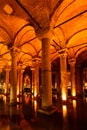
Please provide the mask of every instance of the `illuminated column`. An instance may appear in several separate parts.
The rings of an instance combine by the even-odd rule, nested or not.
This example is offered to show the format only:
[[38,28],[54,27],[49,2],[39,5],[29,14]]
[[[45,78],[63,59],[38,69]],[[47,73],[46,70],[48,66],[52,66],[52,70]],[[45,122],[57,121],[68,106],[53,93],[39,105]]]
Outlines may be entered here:
[[76,60],[74,59],[70,59],[69,62],[70,66],[71,76],[70,75],[71,79],[71,94],[73,97],[76,96],[76,91],[75,78],[75,66]]
[[43,90],[42,97],[42,106],[47,106],[52,105],[52,83],[51,74],[52,76],[51,72],[51,68],[50,53],[50,39],[48,38],[43,38],[42,41],[42,92]]
[[17,95],[20,95],[18,96],[22,95],[23,88],[22,87],[23,75],[24,70],[22,68],[22,64],[19,63],[18,68],[18,74],[17,87]]
[[20,89],[20,65],[18,65],[17,68],[17,96],[19,96],[20,92],[19,93]]
[[6,87],[5,93],[8,94],[9,92],[9,76],[10,68],[8,67],[4,70],[6,70],[6,77],[5,81]]
[[81,67],[82,66],[78,65],[76,67],[76,94],[79,95],[77,96],[82,95],[83,89],[82,91],[81,83],[81,79],[82,81],[81,76]]
[[58,52],[60,57],[60,66],[61,80],[61,96],[63,101],[66,101],[68,96],[68,92],[67,83],[67,63],[66,58],[67,60],[67,55],[66,50],[62,50]]
[[20,91],[19,92],[21,96],[23,93],[23,74],[24,70],[21,66],[20,75]]
[[55,86],[57,90],[58,94],[62,93],[61,92],[60,87],[60,80],[59,76],[60,76],[58,72],[56,73],[55,74]]
[[17,103],[17,50],[14,46],[13,49],[12,47],[10,51],[11,53],[12,60],[11,69],[11,80],[10,93],[10,104],[14,104],[13,105]]
[[32,93],[34,93],[35,83],[35,68],[33,67],[31,68],[32,72]]
[[39,94],[39,59],[38,58],[34,58],[33,61],[34,68],[33,73],[33,78],[32,76],[34,85],[33,87],[34,93],[34,97],[37,97]]

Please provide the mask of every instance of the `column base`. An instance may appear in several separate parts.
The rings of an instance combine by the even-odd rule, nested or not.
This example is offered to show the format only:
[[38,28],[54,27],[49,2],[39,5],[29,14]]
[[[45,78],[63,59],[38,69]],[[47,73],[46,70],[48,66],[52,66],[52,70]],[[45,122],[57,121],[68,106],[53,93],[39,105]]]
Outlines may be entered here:
[[38,112],[46,115],[51,115],[56,112],[57,112],[57,108],[55,106],[49,105],[51,106],[47,106],[41,107],[42,108],[38,109]]
[[15,102],[10,103],[9,101],[8,105],[10,106],[14,106],[18,104],[19,103]]
[[73,100],[76,100],[77,98],[77,96],[71,96],[72,101]]
[[17,100],[10,100],[8,104],[8,105],[12,105],[13,106],[18,104]]
[[67,100],[63,100],[61,101],[63,105],[69,104],[67,103],[70,101]]

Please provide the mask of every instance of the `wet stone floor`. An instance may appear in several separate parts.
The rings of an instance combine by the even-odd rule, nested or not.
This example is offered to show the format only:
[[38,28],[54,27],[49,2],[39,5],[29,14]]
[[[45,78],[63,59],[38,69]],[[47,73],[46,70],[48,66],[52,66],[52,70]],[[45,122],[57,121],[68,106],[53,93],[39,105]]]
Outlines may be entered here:
[[67,104],[63,104],[59,101],[57,100],[54,104],[54,105],[57,109],[57,111],[51,115],[48,115],[50,116],[38,112],[37,110],[38,110],[40,106],[40,102],[33,99],[30,99],[30,97],[26,97],[26,96],[20,99],[18,97],[18,101],[19,103],[15,106],[13,106],[9,105],[8,100],[6,100],[6,96],[0,96],[0,130],[87,130],[87,99],[85,98],[79,98],[74,100],[70,99],[69,98],[69,102]]

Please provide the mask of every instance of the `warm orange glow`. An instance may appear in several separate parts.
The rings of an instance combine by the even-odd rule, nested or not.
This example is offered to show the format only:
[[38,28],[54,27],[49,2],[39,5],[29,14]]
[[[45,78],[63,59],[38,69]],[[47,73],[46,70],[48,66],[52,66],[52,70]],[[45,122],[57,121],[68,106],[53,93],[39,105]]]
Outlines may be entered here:
[[62,106],[63,117],[66,117],[67,113],[67,106],[65,105]]
[[73,100],[73,108],[76,108],[76,100]]
[[28,104],[29,102],[30,96],[25,95],[25,103]]
[[72,91],[72,96],[76,96],[76,90],[74,88]]
[[37,102],[38,101],[34,100],[34,110],[36,113],[37,109]]
[[66,99],[66,95],[64,91],[62,94],[62,100],[65,101]]
[[35,85],[34,93],[34,97],[38,96],[37,95],[37,90]]
[[17,86],[17,95],[19,95],[19,86]]

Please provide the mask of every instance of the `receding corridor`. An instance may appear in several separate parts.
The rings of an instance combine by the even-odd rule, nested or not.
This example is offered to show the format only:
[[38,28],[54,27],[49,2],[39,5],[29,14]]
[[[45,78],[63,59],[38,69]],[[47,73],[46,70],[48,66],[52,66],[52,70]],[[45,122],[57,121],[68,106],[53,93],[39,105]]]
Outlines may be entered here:
[[0,130],[87,130],[87,0],[0,0]]

